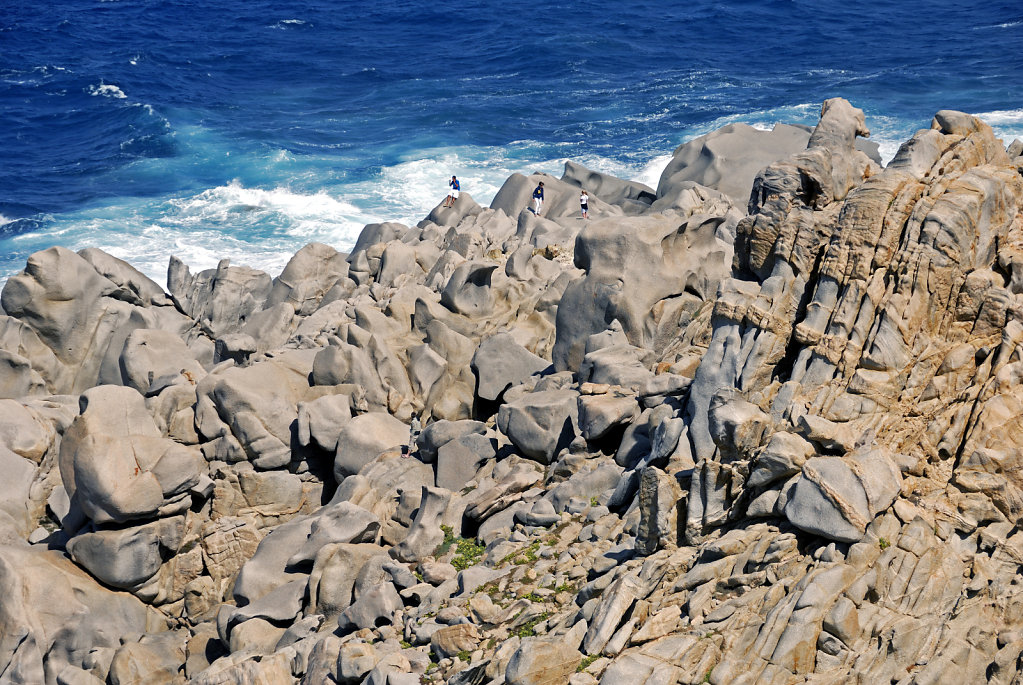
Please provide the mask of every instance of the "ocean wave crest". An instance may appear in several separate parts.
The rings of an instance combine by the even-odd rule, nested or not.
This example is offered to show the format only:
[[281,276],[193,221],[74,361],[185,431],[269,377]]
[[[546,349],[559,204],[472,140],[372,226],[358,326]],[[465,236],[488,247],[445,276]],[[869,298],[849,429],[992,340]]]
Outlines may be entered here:
[[117,85],[101,83],[98,85],[92,85],[87,88],[87,92],[91,95],[96,96],[107,97],[117,99],[126,99],[127,96],[124,93]]

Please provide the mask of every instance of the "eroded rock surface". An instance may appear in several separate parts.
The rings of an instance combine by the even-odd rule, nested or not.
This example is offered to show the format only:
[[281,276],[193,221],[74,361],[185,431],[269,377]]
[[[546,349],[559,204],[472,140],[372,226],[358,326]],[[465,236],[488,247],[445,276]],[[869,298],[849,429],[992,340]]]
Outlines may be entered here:
[[[512,175],[486,208],[464,193],[452,209],[438,206],[418,225],[369,224],[348,255],[320,243],[302,248],[278,277],[226,262],[197,274],[172,257],[166,292],[127,264],[97,250],[37,252],[0,297],[0,682],[54,684],[124,682],[409,684],[828,683],[1018,683],[1023,671],[1023,597],[1017,580],[1023,561],[1023,455],[1023,144],[1003,145],[983,121],[961,112],[941,111],[883,169],[865,138],[870,123],[854,105],[837,97],[823,103],[817,128],[729,126],[679,147],[655,190],[568,163],[563,177]],[[539,179],[549,194],[541,217],[526,208]],[[589,221],[577,213],[580,187],[591,195]]]

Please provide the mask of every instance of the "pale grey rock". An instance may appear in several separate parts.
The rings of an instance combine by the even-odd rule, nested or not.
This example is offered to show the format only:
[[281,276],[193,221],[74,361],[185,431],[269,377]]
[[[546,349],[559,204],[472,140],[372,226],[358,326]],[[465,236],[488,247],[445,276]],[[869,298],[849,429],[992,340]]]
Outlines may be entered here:
[[845,457],[817,457],[807,460],[784,506],[784,514],[792,524],[803,530],[834,540],[845,542],[855,542],[861,539],[867,526],[876,515],[891,505],[901,488],[902,476],[892,460],[882,449],[864,449]]
[[467,192],[461,191],[453,206],[445,209],[443,200],[435,207],[431,211],[426,218],[418,224],[419,228],[423,228],[431,223],[441,226],[456,226],[466,217],[475,216],[483,210]]
[[305,578],[298,578],[275,588],[271,591],[253,602],[239,607],[232,614],[228,622],[229,628],[233,634],[238,625],[254,619],[264,620],[278,625],[291,623],[300,614],[306,592],[307,582]]
[[579,376],[584,382],[617,386],[634,391],[647,387],[655,376],[646,366],[652,356],[648,350],[624,343],[624,344],[601,345],[595,349],[588,349],[578,370]]
[[561,512],[568,510],[570,501],[573,499],[586,502],[586,507],[594,496],[599,500],[610,497],[622,477],[624,470],[613,462],[605,461],[600,461],[585,469],[574,474],[568,479],[550,488],[544,497],[551,501],[556,511]]
[[509,569],[494,569],[479,565],[469,567],[458,573],[457,580],[458,595],[468,597],[480,587],[488,583],[509,574]]
[[607,393],[595,395],[582,395],[577,399],[580,433],[588,441],[596,441],[603,438],[615,429],[631,422],[640,413],[635,396],[615,393]]
[[125,341],[119,360],[123,383],[146,395],[158,379],[185,374],[196,383],[206,375],[206,371],[189,348],[180,337],[168,331],[156,329],[138,329],[129,334]]
[[426,560],[420,564],[419,569],[425,581],[430,584],[436,586],[446,581],[455,579],[457,571],[450,563],[433,561]]
[[662,172],[658,183],[657,198],[675,194],[683,182],[692,181],[706,187],[721,191],[740,206],[748,201],[754,180],[758,172],[770,163],[786,158],[805,149],[810,136],[806,129],[785,124],[776,124],[771,131],[763,131],[742,123],[728,125],[683,144],[674,151],[672,159]]
[[322,547],[330,544],[344,543],[375,542],[380,531],[380,521],[373,513],[350,502],[345,501],[331,504],[318,511],[311,519],[308,538],[302,545],[288,560],[287,565],[291,567],[314,560]]
[[338,439],[342,429],[352,418],[350,395],[345,394],[323,395],[313,400],[298,403],[298,440],[304,446],[309,446],[313,441],[324,450],[336,452]]
[[5,474],[0,482],[0,511],[7,513],[15,524],[17,533],[22,537],[27,538],[35,526],[31,513],[33,508],[31,504],[31,489],[37,473],[37,467],[33,462],[19,455],[0,444],[0,473]]
[[561,180],[580,187],[597,196],[603,201],[620,206],[628,213],[639,213],[649,208],[656,198],[656,191],[639,182],[625,180],[606,174],[590,170],[581,164],[567,160]]
[[187,266],[177,258],[171,256],[168,271],[168,289],[177,307],[196,322],[214,338],[236,331],[253,314],[263,309],[272,288],[271,278],[266,273],[243,266],[231,267],[228,259],[221,260],[216,269],[206,270],[192,276]]
[[656,215],[594,221],[587,224],[577,238],[574,256],[575,265],[586,272],[585,277],[568,284],[557,312],[557,337],[552,355],[555,369],[579,369],[588,337],[605,329],[608,322],[618,319],[631,344],[648,349],[661,350],[677,335],[677,319],[662,329],[663,318],[654,317],[653,311],[668,306],[667,299],[684,306],[680,296],[687,293],[701,300],[713,299],[721,280],[731,275],[733,229],[738,220],[737,212],[721,216],[696,215],[680,225],[677,219]]
[[431,635],[430,644],[431,649],[440,659],[458,656],[458,652],[472,652],[479,644],[481,636],[477,627],[472,624],[445,625]]
[[352,603],[356,581],[367,562],[380,554],[380,547],[374,544],[335,543],[326,545],[319,550],[308,578],[308,601],[307,614],[322,615],[328,623],[335,621],[342,611]]
[[[8,398],[13,399],[44,395],[47,391],[45,380],[40,374],[32,368],[32,361],[20,355],[0,348],[0,398]],[[5,317],[1,320],[15,321],[9,317]]]
[[507,538],[509,532],[512,528],[518,514],[529,510],[531,504],[521,500],[513,503],[509,506],[493,514],[480,524],[476,537],[487,545],[499,538]]
[[477,379],[476,393],[478,397],[490,401],[497,401],[509,387],[523,383],[527,378],[548,368],[550,363],[525,349],[508,333],[499,333],[483,340],[472,357],[471,368]]
[[577,393],[570,390],[549,390],[530,393],[515,401],[502,405],[498,413],[497,425],[523,455],[546,464],[550,463],[558,451],[569,444],[576,434],[577,409],[576,405]]
[[560,515],[556,511],[553,504],[548,499],[541,499],[536,501],[528,511],[520,511],[515,514],[516,521],[528,526],[536,526],[547,527],[559,523],[561,519]]
[[378,412],[372,412],[354,417],[342,428],[337,440],[337,449],[334,465],[334,477],[339,483],[346,477],[354,474],[384,451],[400,448],[409,443],[409,426],[389,414]]
[[748,459],[755,448],[759,447],[773,426],[772,418],[754,404],[743,399],[734,392],[722,390],[711,399],[708,426],[712,439],[719,450],[722,461],[730,462],[739,459]]
[[414,562],[431,555],[444,539],[444,534],[440,527],[442,517],[451,500],[452,493],[442,488],[423,486],[421,504],[407,536],[402,542],[392,548],[388,553],[394,558],[403,562]]
[[338,623],[340,631],[347,631],[365,628],[372,628],[391,623],[394,613],[401,610],[403,606],[401,599],[391,582],[384,582],[374,587],[357,599],[347,608],[342,612],[338,619]]
[[[120,372],[116,362],[125,338],[134,328],[161,328],[167,318],[184,319],[169,307],[140,307],[114,297],[121,289],[115,283],[100,275],[88,261],[64,248],[55,247],[33,254],[27,261],[25,270],[9,279],[0,294],[0,306],[8,316],[2,320],[5,330],[0,336],[0,345],[8,351],[9,368],[15,374],[5,383],[33,387],[42,379],[50,393],[78,393],[101,382],[120,382]],[[24,370],[17,371],[24,359],[39,376]]]
[[682,516],[679,506],[679,501],[682,497],[682,489],[675,478],[654,467],[646,467],[640,472],[639,485],[639,506],[641,517],[636,540],[636,551],[640,554],[650,554],[661,548],[674,549],[679,543],[679,523]]
[[92,265],[98,273],[121,288],[110,296],[141,306],[167,306],[172,304],[171,299],[158,284],[127,263],[97,248],[90,247],[79,250],[77,254]]
[[139,588],[159,572],[163,563],[164,556],[177,552],[184,532],[184,517],[178,516],[130,528],[114,530],[94,530],[77,535],[68,542],[67,549],[73,560],[105,584],[118,588],[129,589]]
[[259,639],[260,643],[254,651],[241,651],[218,660],[190,680],[195,685],[289,685],[295,681],[290,668],[295,652],[289,648],[277,653],[271,653],[273,640],[283,634],[283,629],[277,629],[269,625],[260,627],[260,635],[251,636]]
[[99,386],[86,391],[81,398],[82,411],[65,433],[60,452],[60,471],[66,492],[77,501],[85,514],[98,523],[124,522],[129,520],[181,512],[191,504],[190,491],[205,473],[205,463],[197,450],[163,438],[138,391],[126,387]]
[[292,426],[298,415],[297,405],[309,396],[308,377],[313,355],[312,351],[294,351],[244,367],[217,368],[197,385],[196,423],[200,433],[208,440],[223,437],[233,438],[243,450],[244,457],[258,468],[278,468],[292,461]]
[[314,242],[304,246],[292,257],[279,276],[273,279],[272,286],[265,302],[265,307],[269,308],[282,303],[289,303],[297,316],[305,316],[313,312],[320,304],[326,294],[337,284],[347,278],[348,270],[347,256],[326,245]]
[[398,241],[388,243],[381,256],[380,267],[376,279],[379,284],[391,287],[397,287],[404,282],[413,281],[425,276],[425,272],[417,262],[417,253],[415,248]]
[[111,658],[121,643],[122,636],[141,635],[147,631],[150,610],[136,598],[125,593],[112,593],[75,566],[60,553],[21,544],[0,548],[0,590],[4,599],[0,604],[0,670],[14,683],[43,683],[61,673],[87,672],[91,654],[108,653]]
[[761,487],[799,473],[805,461],[816,454],[812,444],[798,435],[782,431],[773,434],[765,448],[757,457],[747,482],[750,487]]
[[291,335],[295,322],[295,308],[290,302],[282,302],[253,313],[239,326],[236,332],[229,332],[217,337],[215,345],[214,363],[230,359],[240,362],[247,361],[252,354],[277,350],[287,342]]
[[311,379],[314,386],[335,386],[349,383],[362,389],[367,402],[372,406],[382,408],[387,406],[387,394],[373,360],[368,351],[344,341],[334,338],[329,345],[320,349],[314,358]]
[[465,419],[460,421],[439,420],[431,423],[423,429],[416,441],[416,445],[419,457],[423,462],[432,463],[436,461],[438,451],[444,444],[461,437],[472,434],[484,434],[486,430],[485,424],[479,421]]
[[441,303],[452,312],[474,318],[487,316],[492,312],[494,305],[492,289],[493,272],[498,268],[496,264],[478,261],[467,261],[457,266],[441,292]]
[[288,562],[295,553],[299,551],[306,542],[311,532],[313,521],[313,517],[301,517],[287,522],[275,528],[260,541],[253,555],[241,568],[234,586],[234,596],[239,604],[251,603],[291,581],[305,579],[307,574],[298,569],[289,568]]
[[472,479],[482,464],[496,457],[496,450],[492,440],[482,435],[469,434],[445,443],[437,450],[436,481],[437,487],[455,491],[460,489]]
[[177,676],[180,665],[185,661],[187,631],[166,631],[161,633],[152,633],[145,635],[137,642],[131,642],[120,647],[115,653],[111,662],[108,678],[109,682],[124,685],[144,682],[153,683],[172,682]]

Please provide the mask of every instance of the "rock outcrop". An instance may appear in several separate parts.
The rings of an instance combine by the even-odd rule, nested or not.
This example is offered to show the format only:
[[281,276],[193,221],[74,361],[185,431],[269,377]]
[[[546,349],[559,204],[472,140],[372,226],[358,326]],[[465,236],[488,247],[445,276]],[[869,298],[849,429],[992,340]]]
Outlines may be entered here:
[[[814,130],[780,124],[770,133],[735,124],[681,146],[655,190],[568,163],[563,178],[514,174],[485,208],[463,193],[453,208],[437,207],[414,228],[390,223],[367,225],[349,255],[318,243],[302,248],[278,277],[226,263],[196,274],[172,257],[166,292],[127,264],[95,249],[39,251],[0,296],[0,683],[230,683],[489,684],[1018,683],[1023,671],[1023,536],[1018,527],[1023,508],[1023,143],[1004,147],[984,121],[943,110],[884,167],[863,141],[869,126],[862,112],[838,97],[825,102]],[[529,193],[541,178],[549,195],[542,217],[528,211]],[[579,187],[591,193],[590,221],[578,216]]]

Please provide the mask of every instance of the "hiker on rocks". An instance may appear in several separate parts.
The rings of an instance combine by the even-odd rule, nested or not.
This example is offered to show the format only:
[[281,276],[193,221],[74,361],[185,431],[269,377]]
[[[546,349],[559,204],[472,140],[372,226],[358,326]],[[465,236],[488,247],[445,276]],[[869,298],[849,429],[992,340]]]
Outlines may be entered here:
[[536,216],[540,216],[544,198],[544,183],[541,181],[533,192],[532,196],[534,203],[534,213]]
[[582,190],[579,198],[582,218],[588,219],[588,195],[586,191]]
[[418,413],[413,413],[411,419],[410,423],[408,444],[402,447],[402,457],[409,457],[415,451],[418,438],[422,430],[422,424]]
[[460,190],[460,184],[456,176],[453,175],[448,183],[449,187],[449,193],[443,205],[445,207],[453,207],[456,200],[458,199]]

